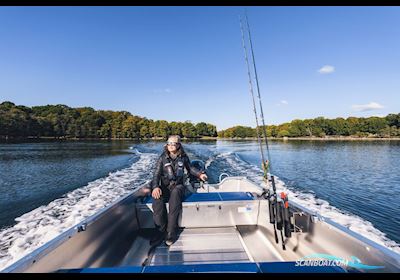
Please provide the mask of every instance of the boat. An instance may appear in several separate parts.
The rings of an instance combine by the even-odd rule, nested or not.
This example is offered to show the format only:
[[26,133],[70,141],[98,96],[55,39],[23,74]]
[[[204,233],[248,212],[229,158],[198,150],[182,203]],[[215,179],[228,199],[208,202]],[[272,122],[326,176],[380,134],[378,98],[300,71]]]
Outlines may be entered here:
[[[335,273],[358,272],[400,272],[400,255],[375,242],[289,200],[290,229],[290,237],[284,237],[283,230],[277,229],[270,219],[270,200],[264,188],[245,177],[229,176],[225,174],[217,184],[187,183],[187,191],[179,219],[180,230],[177,241],[168,248],[163,242],[157,246],[151,246],[150,241],[156,232],[152,216],[152,206],[147,183],[81,222],[3,270],[2,272],[116,273],[163,273],[210,272],[271,273],[331,272]],[[276,235],[283,238],[277,240]]]
[[[267,137],[249,25],[246,14],[246,22],[261,115],[262,126],[259,125],[252,82],[252,78],[245,40],[245,34],[241,20],[242,39],[249,80],[249,88],[252,99],[257,127],[257,136],[260,147],[265,186],[259,185],[246,177],[221,174],[217,184],[204,184],[189,176],[185,180],[187,190],[178,222],[180,230],[177,241],[170,246],[162,244],[151,244],[156,232],[153,220],[152,200],[148,182],[55,238],[3,270],[2,272],[48,272],[71,273],[165,273],[210,272],[267,273],[315,273],[382,272],[400,272],[400,255],[377,243],[325,217],[289,200],[287,194],[281,192],[278,196],[271,166]],[[203,162],[193,160],[191,164],[205,170]],[[266,141],[264,147],[261,140]],[[264,148],[267,154],[264,158]]]

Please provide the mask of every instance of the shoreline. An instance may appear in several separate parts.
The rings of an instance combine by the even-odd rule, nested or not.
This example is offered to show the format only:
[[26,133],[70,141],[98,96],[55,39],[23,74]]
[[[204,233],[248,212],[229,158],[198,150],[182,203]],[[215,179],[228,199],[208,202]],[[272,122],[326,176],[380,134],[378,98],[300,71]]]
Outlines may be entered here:
[[[165,141],[165,138],[159,137],[142,139],[122,138],[66,138],[44,137],[11,138],[5,139],[7,138],[0,137],[0,143],[14,142],[33,141],[41,142],[42,141],[140,141]],[[284,137],[280,138],[274,137],[268,137],[268,140],[275,141],[330,141],[400,141],[400,137],[350,137],[336,137]],[[258,139],[255,137],[233,138],[215,137],[211,137],[207,136],[206,137],[190,138],[182,138],[183,141],[209,141],[213,140],[215,141],[219,140],[226,141],[255,141]]]
[[[323,137],[325,138],[317,137],[287,137],[279,138],[269,137],[268,140],[281,141],[291,141],[295,140],[300,141],[377,141],[400,141],[400,137],[393,137],[389,138],[389,137],[385,138],[379,137]],[[233,140],[246,140],[250,141],[253,140],[257,140],[257,138],[255,137],[248,137],[244,138],[218,138],[218,140],[224,140],[228,141]]]

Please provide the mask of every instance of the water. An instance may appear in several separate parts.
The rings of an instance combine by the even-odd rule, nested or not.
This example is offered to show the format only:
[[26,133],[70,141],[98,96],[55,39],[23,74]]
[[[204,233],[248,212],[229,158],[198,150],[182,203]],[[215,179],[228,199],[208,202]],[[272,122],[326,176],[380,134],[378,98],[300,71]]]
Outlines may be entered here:
[[118,142],[92,143],[69,142],[65,143],[45,143],[0,145],[0,227],[12,224],[15,218],[41,205],[45,204],[74,189],[98,178],[105,176],[109,173],[128,166],[138,158],[131,157],[128,149]]
[[[69,228],[151,179],[155,162],[162,149],[162,142],[99,141],[88,142],[58,142],[7,144],[0,144],[0,249],[0,269],[22,257]],[[275,141],[270,144],[272,171],[278,178],[278,190],[289,192],[289,199],[305,206],[395,251],[400,252],[400,218],[398,214],[400,207],[399,195],[400,187],[400,142],[392,141],[352,142],[293,141],[285,142]],[[209,183],[217,183],[219,174],[223,172],[233,175],[243,175],[256,182],[261,183],[260,157],[256,141],[201,141],[186,143],[184,146],[191,159],[200,159],[206,162]]]

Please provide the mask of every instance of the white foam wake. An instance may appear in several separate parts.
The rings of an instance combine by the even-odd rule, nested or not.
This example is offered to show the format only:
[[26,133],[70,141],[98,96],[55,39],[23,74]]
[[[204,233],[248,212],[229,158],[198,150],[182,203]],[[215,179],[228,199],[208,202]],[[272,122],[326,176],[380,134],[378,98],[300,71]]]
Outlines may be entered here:
[[18,223],[13,226],[0,231],[0,270],[33,251],[58,235],[72,227],[86,218],[94,214],[100,209],[109,205],[114,201],[127,194],[150,179],[152,167],[155,163],[157,154],[139,153],[140,159],[127,168],[111,173],[106,177],[98,179],[81,188],[72,191],[61,198],[54,200],[45,206],[41,206],[15,219]]
[[[371,222],[367,221],[356,215],[339,209],[331,205],[326,201],[315,197],[314,193],[304,193],[294,190],[288,189],[284,182],[275,175],[277,191],[287,193],[290,200],[311,210],[318,213],[322,216],[330,219],[369,239],[394,251],[400,254],[400,245],[391,239],[387,238],[386,234],[375,228]],[[265,183],[262,179],[262,170],[259,168],[242,160],[237,154],[232,152],[230,153],[225,153],[218,156],[220,158],[224,158],[234,170],[236,176],[245,176],[260,185],[266,187]]]
[[210,157],[206,160],[205,165],[206,170],[211,164],[214,160],[214,158],[212,157]]

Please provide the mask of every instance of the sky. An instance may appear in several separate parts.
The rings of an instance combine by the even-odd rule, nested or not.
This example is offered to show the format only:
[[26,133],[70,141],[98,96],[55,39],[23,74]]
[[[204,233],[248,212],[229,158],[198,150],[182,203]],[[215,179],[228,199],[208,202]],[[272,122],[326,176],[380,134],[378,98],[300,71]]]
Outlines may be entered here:
[[[154,120],[205,122],[215,124],[219,130],[238,125],[256,127],[240,32],[239,17],[245,7],[0,7],[0,102],[10,101],[19,105],[32,106],[51,104],[63,104],[73,107],[91,107],[97,110],[122,110]],[[251,30],[265,120],[266,124],[278,124],[296,119],[313,118],[323,116],[327,118],[381,116],[400,112],[400,7],[246,7]]]

